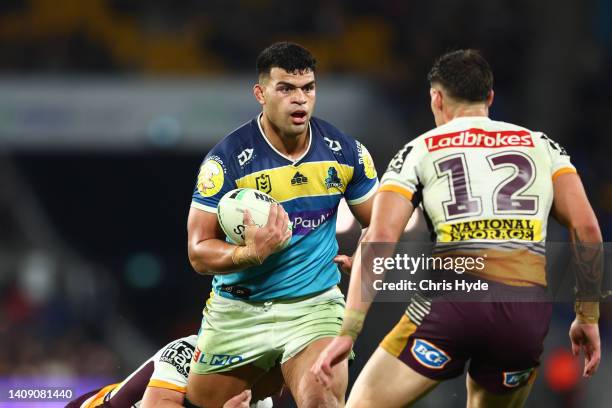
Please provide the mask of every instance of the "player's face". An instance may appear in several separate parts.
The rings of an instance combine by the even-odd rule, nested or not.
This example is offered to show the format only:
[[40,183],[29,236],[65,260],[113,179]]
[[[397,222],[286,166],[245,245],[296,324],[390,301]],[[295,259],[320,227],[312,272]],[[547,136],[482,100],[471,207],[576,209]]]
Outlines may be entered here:
[[316,99],[314,71],[306,71],[290,73],[278,67],[273,67],[270,72],[269,76],[264,77],[260,84],[255,86],[255,96],[262,105],[264,114],[281,135],[289,137],[296,137],[308,131],[308,123],[314,109]]

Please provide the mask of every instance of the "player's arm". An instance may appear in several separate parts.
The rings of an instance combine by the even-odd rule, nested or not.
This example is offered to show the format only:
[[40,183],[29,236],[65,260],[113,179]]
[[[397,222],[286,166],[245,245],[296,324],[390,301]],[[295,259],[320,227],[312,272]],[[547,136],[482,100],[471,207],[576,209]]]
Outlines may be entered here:
[[[371,217],[374,199],[374,195],[362,203],[352,205],[348,205],[350,210],[361,226],[362,232],[358,241],[357,246],[361,243],[369,225]],[[343,273],[350,275],[354,254],[352,257],[347,255],[338,255],[334,257],[334,261],[340,268]]]
[[584,376],[589,376],[595,373],[599,364],[601,354],[599,332],[597,323],[599,316],[599,302],[603,272],[603,256],[602,235],[595,215],[589,202],[579,176],[573,173],[559,175],[553,182],[554,192],[553,215],[557,220],[568,228],[573,252],[573,264],[576,275],[576,301],[575,305],[576,317],[570,329],[570,336],[572,343],[572,351],[576,355],[583,349],[585,356]]
[[148,386],[145,391],[141,404],[141,408],[178,408],[183,407],[184,393],[174,390],[164,388]]
[[245,246],[239,246],[227,243],[224,239],[225,236],[218,223],[216,214],[191,207],[188,218],[188,254],[191,265],[200,274],[226,274],[249,266],[261,264],[271,254],[279,249],[291,236],[291,232],[287,227],[290,220],[281,205],[271,204],[267,223],[262,227],[255,226],[247,210],[244,215],[245,231]]
[[[361,331],[366,315],[375,295],[373,284],[374,279],[381,279],[380,275],[374,276],[373,271],[362,270],[362,257],[367,265],[372,263],[367,260],[373,256],[372,248],[365,245],[359,245],[355,254],[351,274],[346,307],[343,323],[340,334],[328,345],[311,369],[317,380],[327,387],[331,384],[332,367],[347,357],[357,336]],[[362,244],[381,242],[391,243],[386,251],[390,257],[394,249],[394,245],[399,239],[414,209],[413,205],[410,199],[411,193],[402,194],[392,191],[380,191],[375,195],[370,224],[362,240]],[[377,252],[377,256],[382,254]]]

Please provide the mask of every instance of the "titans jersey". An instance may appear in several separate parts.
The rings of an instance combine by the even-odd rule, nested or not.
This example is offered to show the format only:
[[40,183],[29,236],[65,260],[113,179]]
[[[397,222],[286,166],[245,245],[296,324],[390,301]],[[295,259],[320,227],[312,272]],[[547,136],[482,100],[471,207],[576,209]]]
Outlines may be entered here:
[[236,188],[253,188],[268,194],[281,203],[293,224],[293,234],[288,247],[268,257],[263,264],[225,275],[216,275],[213,280],[213,292],[226,297],[263,301],[274,299],[290,299],[323,291],[337,284],[340,278],[337,266],[332,262],[338,248],[335,236],[337,210],[340,200],[344,197],[350,206],[364,202],[376,192],[378,181],[373,161],[365,146],[347,136],[325,121],[315,118],[311,119],[309,129],[309,145],[304,155],[296,161],[292,161],[276,150],[265,137],[257,117],[228,135],[209,152],[201,166],[191,206],[204,211],[215,212],[220,198],[227,192]]
[[422,206],[436,242],[436,251],[480,251],[487,254],[486,268],[480,274],[487,278],[519,286],[535,284],[546,285],[544,256],[547,221],[553,200],[553,179],[561,174],[576,171],[564,149],[540,132],[534,132],[512,124],[490,120],[485,117],[461,117],[428,132],[405,145],[392,160],[382,179],[380,191],[395,191],[408,197],[416,206],[422,201]]

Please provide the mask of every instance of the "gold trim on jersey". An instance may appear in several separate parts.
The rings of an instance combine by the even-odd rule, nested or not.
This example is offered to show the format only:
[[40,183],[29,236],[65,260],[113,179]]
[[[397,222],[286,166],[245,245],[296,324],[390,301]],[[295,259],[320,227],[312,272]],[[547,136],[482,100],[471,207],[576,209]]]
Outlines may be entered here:
[[184,386],[180,386],[166,381],[154,379],[149,381],[148,385],[149,387],[153,387],[167,389],[179,392],[184,394],[186,391],[186,387]]
[[302,197],[335,195],[344,193],[353,176],[353,167],[333,161],[319,161],[315,162],[307,162],[296,165],[288,165],[272,169],[266,169],[252,173],[236,180],[237,188],[251,188],[263,191],[278,201],[283,202]]
[[385,337],[380,344],[381,347],[393,356],[398,357],[407,346],[409,337],[417,330],[417,326],[412,322],[406,314],[404,314],[396,325]]
[[91,397],[80,407],[85,408],[94,408],[99,406],[104,403],[104,399],[106,395],[117,387],[120,383],[112,384],[104,387],[97,393],[92,397]]
[[577,172],[575,168],[571,167],[562,167],[554,172],[552,176],[552,180],[555,181],[555,179],[559,176],[564,174],[568,174],[572,173],[577,174]]
[[542,221],[535,219],[507,218],[509,219],[486,219],[460,222],[449,224],[443,224],[438,227],[438,242],[454,242],[470,240],[497,240],[504,241],[513,240],[537,242],[542,241]]
[[395,184],[385,184],[380,187],[378,191],[382,192],[385,191],[398,193],[400,194],[409,200],[412,200],[413,196],[413,192],[409,190],[406,188],[399,186]]
[[536,285],[547,286],[545,267],[546,261],[544,256],[533,252],[527,248],[507,250],[503,249],[455,250],[447,252],[436,252],[435,257],[471,257],[469,258],[481,257],[484,261],[484,267],[482,270],[470,269],[464,273],[513,286],[532,286]]

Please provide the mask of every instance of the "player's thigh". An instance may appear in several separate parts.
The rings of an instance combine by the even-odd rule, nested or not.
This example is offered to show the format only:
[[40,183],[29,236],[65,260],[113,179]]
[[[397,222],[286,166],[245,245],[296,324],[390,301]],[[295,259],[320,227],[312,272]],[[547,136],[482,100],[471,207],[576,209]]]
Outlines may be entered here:
[[423,376],[383,349],[379,346],[368,361],[359,375],[349,395],[347,408],[386,407],[402,407],[410,405],[435,387],[439,382]]
[[263,370],[252,365],[247,365],[235,368],[232,371],[212,374],[199,374],[192,371],[189,373],[187,386],[186,398],[192,403],[198,406],[209,408],[221,408],[226,401],[245,390],[250,389],[255,382],[264,374]]
[[486,389],[473,380],[471,376],[467,373],[466,380],[466,384],[468,396],[467,399],[467,408],[519,408],[523,406],[527,398],[532,387],[533,383],[529,382],[513,391],[502,394],[496,394],[486,390]]
[[348,381],[348,364],[346,360],[336,365],[333,369],[333,378],[331,386],[327,389],[317,382],[310,369],[326,346],[332,341],[333,337],[326,337],[314,341],[297,354],[285,362],[282,366],[282,370],[285,381],[287,385],[290,389],[299,407],[318,407],[335,406],[336,404],[343,405]]
[[276,396],[280,394],[284,385],[284,381],[282,372],[280,366],[275,366],[266,373],[253,385],[252,389],[253,401],[263,400],[268,397]]

